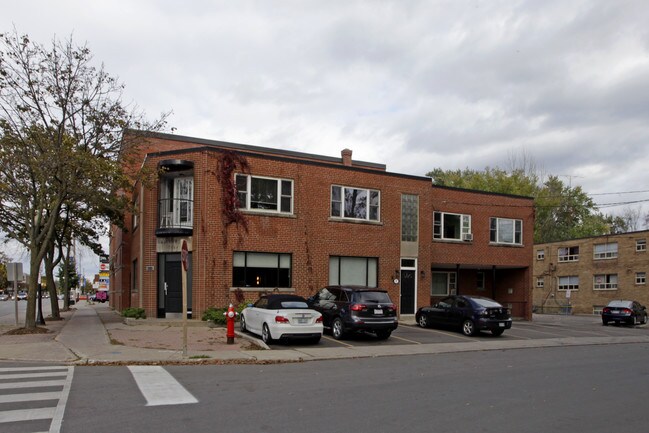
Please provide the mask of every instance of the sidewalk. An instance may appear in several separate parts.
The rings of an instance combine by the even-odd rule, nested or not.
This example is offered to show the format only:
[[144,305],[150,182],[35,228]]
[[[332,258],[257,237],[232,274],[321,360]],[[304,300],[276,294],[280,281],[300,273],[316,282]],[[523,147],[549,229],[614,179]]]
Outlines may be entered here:
[[[190,321],[187,330],[187,356],[183,356],[182,343],[182,327],[178,321],[172,322],[157,319],[136,321],[137,325],[126,324],[121,316],[103,304],[90,304],[81,300],[72,311],[62,313],[63,321],[46,321],[47,334],[12,335],[0,334],[0,360],[49,362],[82,365],[129,364],[255,363],[296,362],[315,360],[408,355],[523,348],[568,346],[640,342],[649,343],[649,336],[615,337],[575,337],[522,340],[491,339],[471,342],[341,347],[330,348],[304,347],[275,350],[266,350],[251,343],[252,339],[245,335],[239,334],[235,344],[226,344],[225,329],[208,327],[205,322]],[[6,332],[8,328],[6,324],[0,328],[0,332]],[[551,315],[547,321],[562,320]]]

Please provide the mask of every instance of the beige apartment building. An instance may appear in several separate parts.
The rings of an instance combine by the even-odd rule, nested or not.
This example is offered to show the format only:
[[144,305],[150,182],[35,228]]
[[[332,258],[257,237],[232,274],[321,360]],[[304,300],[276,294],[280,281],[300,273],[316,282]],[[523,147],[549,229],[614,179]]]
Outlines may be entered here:
[[617,299],[635,300],[649,307],[649,289],[647,285],[647,274],[649,270],[649,255],[647,248],[648,230],[627,233],[601,236],[541,244],[536,244],[534,248],[533,287],[533,307],[535,312],[546,313],[600,314],[602,309],[610,300]]

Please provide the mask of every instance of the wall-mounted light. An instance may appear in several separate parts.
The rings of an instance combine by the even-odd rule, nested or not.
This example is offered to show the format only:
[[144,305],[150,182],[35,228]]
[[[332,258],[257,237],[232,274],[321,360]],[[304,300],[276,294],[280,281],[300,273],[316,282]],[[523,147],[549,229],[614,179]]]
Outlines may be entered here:
[[422,270],[420,272],[421,279],[425,279],[425,272],[426,271]]

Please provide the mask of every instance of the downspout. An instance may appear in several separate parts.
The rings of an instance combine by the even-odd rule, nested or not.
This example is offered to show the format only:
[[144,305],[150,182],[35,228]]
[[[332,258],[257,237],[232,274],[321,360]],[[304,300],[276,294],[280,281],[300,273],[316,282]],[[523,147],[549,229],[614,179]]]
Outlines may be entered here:
[[140,259],[138,265],[138,275],[139,303],[139,308],[143,308],[143,292],[144,290],[143,285],[144,277],[143,279],[144,271],[144,228],[145,224],[144,213],[144,186],[142,182],[140,182],[140,194],[139,196],[140,204],[138,212],[139,212],[140,230],[139,236],[140,250]]

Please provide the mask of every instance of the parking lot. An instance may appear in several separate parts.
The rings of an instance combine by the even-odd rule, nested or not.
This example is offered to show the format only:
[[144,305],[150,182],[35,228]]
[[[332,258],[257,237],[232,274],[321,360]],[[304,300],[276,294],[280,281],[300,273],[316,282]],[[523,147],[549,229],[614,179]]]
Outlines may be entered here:
[[506,331],[502,336],[496,337],[487,332],[482,332],[472,337],[464,336],[459,330],[434,328],[422,328],[416,325],[401,323],[388,340],[378,340],[371,334],[349,334],[342,340],[335,340],[327,330],[320,341],[317,345],[301,343],[299,341],[277,342],[268,346],[272,349],[280,349],[302,347],[320,347],[324,348],[347,347],[400,345],[413,345],[443,343],[451,343],[472,342],[488,340],[526,340],[577,337],[617,337],[635,335],[642,335],[649,336],[649,325],[623,326],[603,326],[599,316],[576,316],[538,315],[534,314],[533,321],[514,321],[511,329]]

